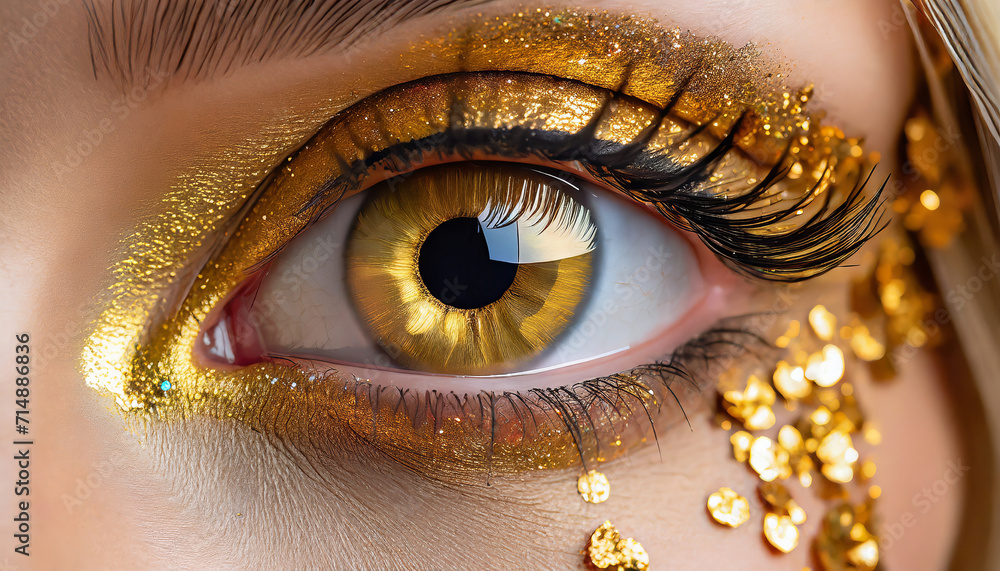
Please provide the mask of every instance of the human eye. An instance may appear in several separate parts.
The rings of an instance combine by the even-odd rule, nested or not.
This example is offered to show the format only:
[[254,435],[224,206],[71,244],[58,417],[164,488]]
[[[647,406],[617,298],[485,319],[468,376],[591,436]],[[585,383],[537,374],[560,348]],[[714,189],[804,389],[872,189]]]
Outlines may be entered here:
[[[882,261],[911,248],[867,247],[875,235],[894,238],[884,185],[894,163],[878,154],[892,148],[901,111],[861,85],[874,127],[851,119],[860,106],[822,80],[851,59],[794,54],[715,39],[712,25],[699,32],[638,17],[580,9],[489,10],[427,25],[423,35],[385,39],[390,48],[330,53],[292,43],[293,27],[273,38],[297,66],[257,62],[216,84],[177,62],[171,73],[190,82],[151,90],[153,113],[137,118],[137,150],[115,146],[118,156],[145,156],[150,181],[158,167],[169,173],[169,191],[140,177],[128,182],[159,201],[135,201],[139,219],[126,234],[79,361],[85,382],[121,411],[159,490],[248,548],[241,563],[403,568],[509,566],[551,550],[554,565],[595,564],[594,543],[630,547],[601,522],[610,517],[663,561],[664,545],[685,548],[657,525],[720,541],[745,541],[747,526],[731,535],[712,504],[734,499],[714,492],[730,485],[750,506],[763,556],[793,550],[784,562],[801,569],[810,549],[845,553],[871,547],[868,422],[854,395],[868,389],[867,366],[888,368],[896,323],[872,308],[899,291],[898,306],[919,314],[918,289]],[[857,492],[866,499],[850,505],[853,535],[827,550],[832,520]],[[113,52],[93,52],[96,78],[134,74]],[[603,505],[593,505],[586,488],[607,475],[615,489]],[[789,492],[809,514],[806,525],[789,511]],[[305,6],[293,22],[325,17]],[[90,7],[93,26],[105,25],[100,7]],[[207,70],[229,53],[209,50]],[[869,76],[882,91],[910,93]],[[252,83],[252,95],[223,87]],[[864,285],[880,286],[874,302]]]
[[[646,39],[677,44],[676,62],[617,61],[618,71],[602,75],[603,86],[549,74],[461,69],[386,88],[341,111],[275,169],[247,201],[246,213],[202,269],[176,316],[163,323],[138,360],[160,374],[131,381],[124,395],[128,407],[166,411],[189,406],[208,413],[263,419],[267,431],[279,426],[274,407],[303,398],[332,412],[309,432],[352,433],[409,465],[432,457],[438,469],[502,473],[550,467],[594,467],[685,419],[684,405],[698,407],[713,388],[704,371],[726,356],[744,351],[763,334],[725,302],[776,282],[796,282],[823,273],[848,259],[879,226],[877,201],[863,193],[870,171],[857,145],[804,112],[809,90],[775,92],[752,66],[722,74],[711,62],[739,56],[731,47],[675,33]],[[574,332],[600,311],[617,313],[617,326],[596,331],[574,352]],[[465,67],[481,50],[469,48],[496,36],[490,22],[454,50]],[[591,51],[614,41],[593,21],[580,40]],[[316,243],[325,247],[322,266],[313,253]],[[311,276],[301,278],[309,254]],[[185,374],[173,369],[183,359]]]
[[[549,369],[620,352],[680,319],[702,297],[700,273],[691,246],[649,213],[570,175],[516,162],[461,162],[422,169],[377,185],[337,204],[336,210],[298,237],[257,276],[247,278],[260,286],[243,288],[218,318],[227,325],[209,325],[206,346],[217,360],[229,362],[313,356],[351,366],[355,375],[372,378],[378,369],[398,368],[451,375],[492,375]],[[246,355],[245,347],[257,348],[258,355]]]

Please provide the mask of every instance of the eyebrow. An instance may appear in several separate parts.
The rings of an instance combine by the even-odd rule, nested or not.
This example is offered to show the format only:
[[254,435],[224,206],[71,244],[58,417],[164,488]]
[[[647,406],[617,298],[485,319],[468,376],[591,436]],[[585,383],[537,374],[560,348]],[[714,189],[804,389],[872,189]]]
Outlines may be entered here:
[[304,57],[347,47],[364,38],[390,29],[413,19],[451,9],[486,3],[490,0],[84,0],[88,23],[88,41],[95,79],[106,78],[116,83],[122,91],[149,82],[154,75],[159,79],[191,80],[226,74],[237,68],[270,60],[293,57]]

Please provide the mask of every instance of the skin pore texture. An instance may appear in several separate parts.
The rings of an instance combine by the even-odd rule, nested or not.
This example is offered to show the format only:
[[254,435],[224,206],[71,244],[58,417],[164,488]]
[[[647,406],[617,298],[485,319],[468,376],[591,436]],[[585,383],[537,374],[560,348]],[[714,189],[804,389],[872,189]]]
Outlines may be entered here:
[[[169,424],[133,422],[129,431],[110,399],[99,397],[82,382],[77,367],[83,340],[122,236],[159,208],[162,197],[194,171],[218,166],[233,149],[260,138],[282,118],[298,118],[285,153],[345,106],[387,87],[427,75],[434,64],[401,66],[399,56],[416,38],[440,35],[453,25],[441,14],[414,20],[341,51],[263,62],[203,81],[180,84],[154,81],[122,104],[116,86],[93,77],[83,8],[64,4],[29,43],[3,57],[0,171],[0,357],[13,362],[13,334],[28,331],[43,357],[34,362],[32,490],[32,569],[190,568],[577,568],[588,536],[605,518],[642,543],[656,568],[800,569],[809,562],[805,544],[790,555],[778,555],[761,540],[759,527],[722,528],[705,516],[705,496],[721,486],[752,490],[757,477],[732,459],[728,433],[714,428],[708,406],[690,409],[691,429],[680,423],[659,437],[659,449],[649,445],[601,468],[614,487],[609,501],[596,506],[582,502],[575,490],[576,471],[541,471],[495,478],[489,487],[446,484],[404,469],[377,454],[332,459],[321,481],[297,464],[293,447],[236,423],[197,417]],[[809,105],[847,133],[864,137],[868,150],[881,152],[880,177],[890,172],[901,127],[912,93],[915,73],[904,28],[885,25],[893,20],[894,2],[738,2],[671,0],[655,2],[581,2],[572,7],[640,15],[740,46],[750,41],[775,60],[790,62],[791,85],[813,82],[816,94]],[[867,410],[882,430],[877,481],[884,491],[877,508],[886,524],[916,513],[916,522],[881,555],[888,569],[942,568],[946,562],[960,512],[961,481],[923,513],[914,497],[939,479],[962,454],[945,376],[931,353],[919,353],[902,367],[895,382],[873,385],[861,367],[850,373]],[[845,307],[851,269],[838,269],[802,289],[798,309],[805,312],[820,296],[831,310]],[[52,166],[97,127],[101,138],[76,166],[55,173]],[[38,8],[32,3],[6,3],[0,9],[4,37]],[[508,14],[520,5],[499,2],[455,12],[455,17]],[[822,503],[814,494],[795,495],[808,513],[822,513]],[[13,399],[0,399],[3,418],[13,417]],[[813,536],[819,516],[801,527],[805,538]]]

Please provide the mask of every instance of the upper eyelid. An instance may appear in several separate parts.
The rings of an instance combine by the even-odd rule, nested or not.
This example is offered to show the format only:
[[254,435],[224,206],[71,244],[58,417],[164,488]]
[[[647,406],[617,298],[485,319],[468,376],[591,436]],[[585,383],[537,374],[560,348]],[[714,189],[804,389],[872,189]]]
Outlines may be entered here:
[[[246,277],[241,270],[251,265],[278,244],[295,237],[289,230],[299,222],[288,202],[300,200],[298,196],[263,197],[255,203],[244,194],[232,194],[250,209],[258,208],[256,213],[234,212],[236,225],[217,230],[211,239],[220,245],[189,290],[182,307],[165,320],[142,350],[144,359],[168,359],[163,355],[182,355],[196,341],[197,323]],[[230,379],[198,374],[188,379],[190,387],[167,396],[161,395],[149,384],[128,385],[136,357],[130,338],[143,339],[143,328],[163,315],[151,301],[163,286],[152,277],[137,273],[132,258],[124,258],[115,264],[116,279],[131,287],[114,292],[114,304],[98,319],[83,355],[83,368],[88,384],[114,395],[123,408],[141,407],[146,403],[172,403],[179,400],[173,394],[198,395],[213,383],[229,386]],[[166,201],[163,206],[170,213],[157,219],[157,224],[142,228],[126,246],[140,250],[147,259],[163,261],[161,267],[202,265],[192,260],[193,247],[178,249],[175,245],[176,204]],[[567,39],[551,34],[548,41],[560,49],[577,50],[589,49],[588,39]],[[650,81],[659,75],[631,85],[654,95],[646,101],[657,101],[656,93],[666,93],[672,83]],[[209,219],[209,207],[191,206],[181,213],[196,222]],[[609,20],[609,24],[626,21],[600,14],[573,14],[577,22]],[[691,49],[715,48],[718,44],[687,35],[682,38]],[[215,196],[216,189],[206,188],[190,193],[191,202]],[[559,64],[555,59],[538,60],[536,73],[551,73],[549,67]],[[260,183],[255,166],[246,171],[248,185]],[[265,233],[259,226],[261,215],[267,215],[269,221],[282,220],[282,224],[276,226],[269,222]],[[280,155],[282,149],[272,145],[268,149],[268,165]],[[633,21],[622,24],[630,34],[647,25]],[[730,47],[721,51],[719,57],[744,53]],[[691,50],[676,49],[679,61]],[[746,64],[747,70],[758,69],[741,59],[736,65]],[[577,68],[577,75],[597,68]],[[284,138],[286,150],[296,143]],[[646,62],[646,72],[657,62]],[[525,22],[522,28],[530,28],[532,22]],[[470,67],[482,67],[483,60]],[[260,165],[260,153],[253,156]],[[490,54],[477,54],[480,60]],[[213,166],[220,173],[229,172]],[[501,50],[495,45],[492,54]],[[621,82],[616,73],[614,83]]]
[[[691,125],[667,145],[684,144],[697,136],[708,136],[711,130],[725,133],[720,143],[689,166],[666,164],[667,171],[636,179],[627,169],[639,158],[664,158],[644,151],[646,143],[659,138],[673,107],[685,92],[681,88],[662,109],[615,91],[560,78],[549,78],[555,86],[579,85],[603,97],[590,116],[582,116],[555,151],[547,145],[531,146],[537,125],[515,125],[509,132],[524,127],[526,135],[512,135],[514,143],[496,152],[514,151],[519,156],[537,155],[555,162],[585,161],[592,175],[627,195],[656,205],[662,214],[682,228],[698,235],[707,246],[739,273],[769,281],[799,281],[826,272],[843,262],[883,227],[879,197],[882,189],[866,199],[863,192],[871,174],[858,165],[854,180],[838,181],[849,186],[837,202],[831,202],[837,187],[827,165],[813,187],[806,186],[794,191],[791,199],[781,198],[785,207],[769,214],[748,215],[761,201],[775,195],[789,172],[789,143],[758,184],[734,190],[734,197],[723,200],[703,190],[702,184],[730,152],[741,152],[736,143],[745,115],[740,115],[731,124]],[[464,71],[398,85],[370,97],[330,120],[304,147],[330,145],[337,136],[353,145],[344,156],[333,154],[340,167],[335,178],[326,178],[296,215],[308,219],[307,226],[322,218],[348,191],[356,190],[370,167],[392,158],[403,160],[403,169],[423,152],[463,152],[476,146],[463,147],[457,142],[469,128],[483,130],[476,121],[498,121],[489,109],[482,109],[458,95],[468,82],[483,81],[477,88],[498,91],[512,81],[543,81],[547,75]],[[435,111],[429,106],[426,116],[440,122],[435,113],[447,113],[439,130],[422,139],[395,139],[400,134],[387,126],[383,108],[404,105],[412,85],[435,94],[445,89],[445,103],[427,96],[415,105],[445,105],[446,111]],[[629,105],[644,111],[635,117],[649,124],[630,127],[632,135],[612,137],[621,148],[611,153],[596,154],[587,146],[606,141],[595,135],[614,132],[606,123],[618,114],[628,114]],[[795,230],[764,235],[756,232],[790,220],[813,207]],[[360,126],[339,118],[365,116]],[[372,130],[372,124],[379,135],[355,134],[353,129]],[[387,141],[384,147],[365,148],[372,141]],[[516,112],[503,110],[498,117],[518,117]],[[690,182],[675,188],[681,174]],[[254,264],[259,267],[278,251]],[[350,153],[360,153],[354,161],[346,158]],[[291,170],[298,152],[289,157]],[[499,132],[511,126],[501,121]],[[792,182],[778,191],[796,188]],[[729,232],[716,232],[730,225]],[[542,120],[551,129],[552,121]]]

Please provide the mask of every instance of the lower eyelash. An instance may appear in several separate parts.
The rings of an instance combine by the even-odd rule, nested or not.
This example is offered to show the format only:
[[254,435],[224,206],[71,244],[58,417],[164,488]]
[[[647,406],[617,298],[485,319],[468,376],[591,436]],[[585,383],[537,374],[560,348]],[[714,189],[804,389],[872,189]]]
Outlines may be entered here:
[[[419,392],[359,380],[347,381],[338,389],[352,394],[360,409],[370,410],[370,424],[361,428],[344,418],[354,436],[376,451],[405,466],[415,467],[436,461],[435,447],[413,447],[399,444],[397,428],[402,417],[413,434],[434,437],[448,423],[459,420],[477,427],[465,436],[488,435],[478,450],[481,458],[450,469],[480,466],[484,471],[469,470],[470,478],[507,472],[496,449],[515,440],[522,441],[566,436],[578,463],[586,470],[599,462],[606,462],[651,439],[658,447],[660,434],[680,421],[690,424],[684,402],[708,402],[717,375],[739,358],[761,358],[772,346],[756,332],[759,316],[749,315],[724,319],[659,361],[607,376],[599,377],[560,387],[501,393],[486,391],[462,395],[432,391]],[[447,447],[448,440],[443,436],[437,445]]]

